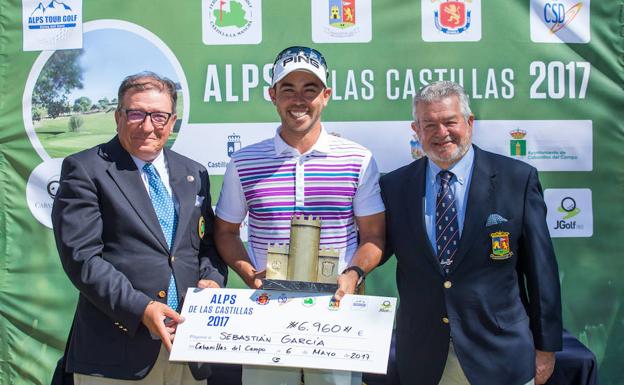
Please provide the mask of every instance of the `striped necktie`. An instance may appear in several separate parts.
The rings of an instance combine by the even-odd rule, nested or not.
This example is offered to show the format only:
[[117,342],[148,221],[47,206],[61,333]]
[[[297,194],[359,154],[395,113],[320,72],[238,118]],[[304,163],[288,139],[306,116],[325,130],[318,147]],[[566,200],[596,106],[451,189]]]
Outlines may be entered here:
[[457,215],[457,211],[454,194],[450,186],[450,182],[454,174],[446,169],[437,174],[440,176],[440,187],[436,199],[436,239],[437,253],[441,266],[446,273],[449,273],[449,268],[457,251],[460,238]]

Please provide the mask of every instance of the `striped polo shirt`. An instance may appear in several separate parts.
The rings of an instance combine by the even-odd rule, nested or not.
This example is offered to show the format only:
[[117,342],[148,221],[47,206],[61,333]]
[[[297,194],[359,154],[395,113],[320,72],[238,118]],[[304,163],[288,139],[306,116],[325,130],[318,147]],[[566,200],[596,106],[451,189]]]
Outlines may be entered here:
[[357,231],[354,217],[372,215],[385,211],[378,183],[379,173],[375,162],[369,150],[351,141],[329,134],[323,128],[315,145],[303,155],[280,138],[279,131],[274,137],[243,148],[235,153],[227,167],[221,192],[215,214],[224,221],[241,224],[248,212],[248,250],[251,261],[258,271],[266,268],[266,253],[268,244],[289,242],[290,230],[290,220],[293,215],[321,217],[321,247],[332,247],[340,253],[339,271],[347,267],[357,247]]

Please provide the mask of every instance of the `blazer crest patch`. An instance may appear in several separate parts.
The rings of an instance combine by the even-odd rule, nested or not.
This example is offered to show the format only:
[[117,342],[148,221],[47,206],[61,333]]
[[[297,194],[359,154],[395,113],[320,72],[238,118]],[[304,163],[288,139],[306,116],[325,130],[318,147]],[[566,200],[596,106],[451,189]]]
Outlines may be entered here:
[[491,239],[492,243],[492,252],[489,256],[494,260],[502,260],[510,258],[513,254],[510,249],[509,240],[509,232],[498,231],[490,234]]

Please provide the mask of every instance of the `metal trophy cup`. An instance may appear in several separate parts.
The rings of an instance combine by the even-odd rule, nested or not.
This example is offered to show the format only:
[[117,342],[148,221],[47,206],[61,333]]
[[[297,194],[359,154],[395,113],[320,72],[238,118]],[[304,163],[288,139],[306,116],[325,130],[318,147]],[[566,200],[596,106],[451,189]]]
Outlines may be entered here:
[[314,292],[334,292],[338,289],[336,284],[338,273],[339,252],[333,248],[319,249],[320,239],[321,222],[319,217],[315,218],[310,215],[306,218],[305,216],[292,216],[291,221],[290,244],[268,244],[266,277],[263,281],[263,289]]

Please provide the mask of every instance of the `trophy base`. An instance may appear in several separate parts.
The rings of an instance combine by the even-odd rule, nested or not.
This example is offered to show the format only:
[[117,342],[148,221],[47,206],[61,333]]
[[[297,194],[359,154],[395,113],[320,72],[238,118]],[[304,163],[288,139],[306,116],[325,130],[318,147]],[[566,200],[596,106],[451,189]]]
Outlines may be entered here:
[[268,290],[279,290],[301,292],[317,292],[332,293],[336,292],[338,285],[336,284],[312,282],[300,281],[293,281],[273,279],[263,279],[261,289]]

